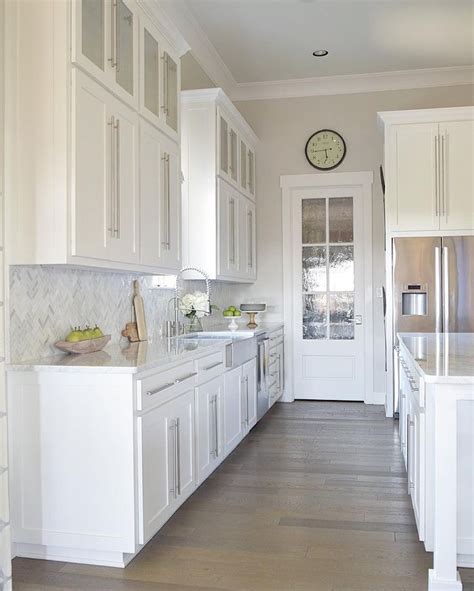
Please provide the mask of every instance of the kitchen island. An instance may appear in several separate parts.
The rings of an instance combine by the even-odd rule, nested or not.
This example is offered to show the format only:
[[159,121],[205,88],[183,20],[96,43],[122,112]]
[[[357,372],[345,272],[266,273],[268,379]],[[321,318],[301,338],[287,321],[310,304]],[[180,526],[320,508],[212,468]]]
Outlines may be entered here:
[[412,499],[420,540],[424,541],[426,549],[434,552],[434,564],[429,573],[429,591],[459,591],[463,588],[456,566],[474,567],[474,333],[399,333],[398,338],[399,343],[400,397],[400,438],[407,469],[409,493]]

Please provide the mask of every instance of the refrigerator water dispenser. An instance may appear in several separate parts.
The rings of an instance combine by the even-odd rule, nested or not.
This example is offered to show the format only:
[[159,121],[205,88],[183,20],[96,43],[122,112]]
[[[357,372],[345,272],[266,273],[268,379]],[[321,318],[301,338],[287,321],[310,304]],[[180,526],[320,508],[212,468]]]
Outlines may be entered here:
[[402,293],[402,316],[426,316],[428,307],[427,306],[427,289],[425,285],[413,284],[409,284],[404,286]]

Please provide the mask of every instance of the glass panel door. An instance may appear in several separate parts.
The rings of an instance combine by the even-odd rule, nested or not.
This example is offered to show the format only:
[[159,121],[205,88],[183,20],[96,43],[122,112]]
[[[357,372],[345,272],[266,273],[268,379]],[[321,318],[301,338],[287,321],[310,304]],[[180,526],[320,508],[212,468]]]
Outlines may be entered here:
[[234,181],[238,181],[238,138],[237,134],[234,129],[231,129],[229,134],[230,148],[230,170],[231,176]]
[[255,155],[253,151],[249,149],[248,154],[248,188],[251,194],[251,195],[255,195]]
[[82,0],[81,31],[81,40],[82,54],[103,71],[105,70],[104,47],[105,27],[104,0]]
[[247,162],[247,147],[244,141],[242,139],[240,142],[240,185],[242,189],[246,192],[248,190],[247,183],[247,169],[248,171]]
[[166,51],[164,55],[165,69],[165,105],[166,121],[167,125],[175,131],[178,129],[178,69],[177,64]]
[[158,42],[153,35],[149,32],[147,28],[143,28],[143,55],[144,97],[144,106],[151,112],[158,117],[159,115],[159,98],[160,94],[159,71],[159,46]]
[[318,339],[325,340],[354,340],[354,242],[353,197],[333,197],[302,199],[302,259],[303,319],[303,339],[310,340]]
[[229,162],[228,157],[228,127],[227,122],[221,114],[219,118],[220,124],[220,148],[219,148],[220,171],[227,175]]
[[117,42],[116,43],[117,58],[116,73],[116,81],[121,87],[131,95],[133,95],[134,89],[134,15],[127,5],[123,0],[117,0],[116,25]]

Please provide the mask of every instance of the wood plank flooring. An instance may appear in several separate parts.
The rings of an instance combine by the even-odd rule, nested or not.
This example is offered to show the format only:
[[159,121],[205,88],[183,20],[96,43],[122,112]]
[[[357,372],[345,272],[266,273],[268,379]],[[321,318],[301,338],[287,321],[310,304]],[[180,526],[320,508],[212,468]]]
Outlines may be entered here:
[[[394,422],[385,418],[381,409],[357,403],[299,402],[277,405],[217,471],[183,506],[125,570],[22,559],[13,560],[14,591],[60,590],[121,591],[427,591],[427,572],[433,560],[418,541]],[[463,570],[464,591],[474,591],[474,570]]]

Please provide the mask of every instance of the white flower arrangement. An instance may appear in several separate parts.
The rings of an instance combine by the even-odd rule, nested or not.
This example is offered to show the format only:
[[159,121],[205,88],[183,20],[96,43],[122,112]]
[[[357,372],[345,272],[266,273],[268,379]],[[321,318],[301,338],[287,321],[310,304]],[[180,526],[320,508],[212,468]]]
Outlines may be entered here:
[[202,318],[210,313],[208,296],[204,293],[196,290],[194,293],[188,293],[183,296],[180,301],[180,310],[187,318],[191,319],[195,317]]

